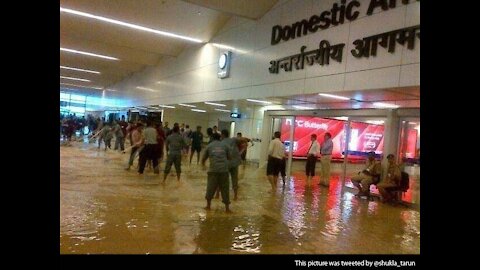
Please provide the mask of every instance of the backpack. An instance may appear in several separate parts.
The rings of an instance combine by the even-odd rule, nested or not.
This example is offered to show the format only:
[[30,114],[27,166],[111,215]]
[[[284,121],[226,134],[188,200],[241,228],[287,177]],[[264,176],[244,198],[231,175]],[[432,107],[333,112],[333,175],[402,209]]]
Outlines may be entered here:
[[401,172],[401,177],[400,181],[399,190],[406,192],[409,188],[409,174],[405,172]]

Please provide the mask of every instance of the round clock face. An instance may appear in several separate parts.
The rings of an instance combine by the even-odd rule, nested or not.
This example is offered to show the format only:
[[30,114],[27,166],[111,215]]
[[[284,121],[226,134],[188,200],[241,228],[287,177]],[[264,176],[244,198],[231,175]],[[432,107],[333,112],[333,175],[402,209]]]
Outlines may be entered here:
[[222,54],[220,57],[218,64],[219,64],[219,68],[221,69],[225,68],[227,61],[227,56],[226,54]]

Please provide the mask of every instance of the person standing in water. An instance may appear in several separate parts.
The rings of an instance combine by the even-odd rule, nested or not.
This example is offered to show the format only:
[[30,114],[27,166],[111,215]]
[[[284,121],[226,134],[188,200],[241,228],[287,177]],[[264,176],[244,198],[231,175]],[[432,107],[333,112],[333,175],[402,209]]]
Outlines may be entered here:
[[332,156],[333,146],[333,142],[331,138],[332,137],[330,133],[326,132],[324,136],[324,140],[321,145],[320,147],[321,161],[321,174],[319,183],[320,185],[329,186],[330,174],[330,165]]
[[220,142],[220,134],[213,132],[212,137],[213,140],[206,148],[203,155],[201,164],[203,169],[206,169],[205,164],[206,160],[210,158],[210,166],[208,171],[207,188],[205,197],[207,201],[207,206],[205,207],[206,211],[211,209],[211,201],[217,188],[220,188],[222,197],[222,201],[225,205],[225,209],[227,213],[231,213],[229,206],[230,202],[229,195],[229,178],[228,161],[231,157],[231,152],[229,147],[224,143]]
[[167,158],[164,172],[164,176],[163,183],[165,182],[167,177],[170,172],[172,164],[174,164],[177,175],[177,180],[180,181],[181,170],[181,166],[182,150],[186,144],[183,137],[179,133],[180,129],[178,125],[174,125],[172,130],[172,134],[167,137],[166,142]]

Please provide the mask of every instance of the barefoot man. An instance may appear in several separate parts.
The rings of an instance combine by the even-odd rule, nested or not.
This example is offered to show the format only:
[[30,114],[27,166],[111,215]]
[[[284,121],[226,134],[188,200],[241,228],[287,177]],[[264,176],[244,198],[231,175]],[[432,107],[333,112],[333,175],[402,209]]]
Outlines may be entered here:
[[228,161],[231,157],[230,148],[225,144],[220,141],[221,136],[217,133],[213,133],[212,137],[213,141],[206,147],[201,163],[203,169],[206,169],[205,164],[206,160],[210,157],[210,164],[208,172],[207,188],[206,193],[207,206],[205,207],[206,211],[211,209],[211,201],[218,186],[221,192],[222,201],[225,205],[226,212],[229,213],[231,212],[229,208],[230,201],[229,196],[229,178]]

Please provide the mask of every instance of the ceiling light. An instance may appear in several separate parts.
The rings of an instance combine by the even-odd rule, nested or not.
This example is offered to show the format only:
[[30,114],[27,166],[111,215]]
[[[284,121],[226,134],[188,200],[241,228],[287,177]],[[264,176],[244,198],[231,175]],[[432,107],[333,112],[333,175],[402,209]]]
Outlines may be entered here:
[[341,117],[333,117],[333,119],[341,120],[344,121],[348,121],[348,117],[344,116],[339,116]]
[[111,89],[105,89],[103,90],[110,91],[117,91],[119,90]]
[[198,43],[202,43],[203,41],[199,39],[191,38],[186,36],[174,34],[175,33],[166,32],[142,26],[124,22],[113,19],[111,19],[104,17],[91,14],[70,9],[60,7],[60,12],[65,12],[67,13],[76,15],[90,18],[106,22],[131,28],[144,31],[153,33],[165,36],[177,38],[194,42]]
[[266,105],[268,106],[263,106],[260,110],[264,111],[271,110],[285,110],[285,108],[281,105]]
[[154,92],[157,92],[158,90],[153,89],[139,86],[135,87],[138,89]]
[[393,104],[378,102],[374,102],[373,105],[377,107],[392,108],[396,108],[400,107],[400,106]]
[[231,111],[230,110],[218,109],[214,109],[214,110],[223,112],[227,112],[230,113]]
[[192,111],[205,113],[207,111],[205,110],[195,109],[191,109]]
[[302,110],[311,110],[315,109],[315,108],[303,106],[297,105],[293,105],[294,108]]
[[60,78],[72,80],[83,81],[87,82],[91,82],[91,81],[86,79],[76,78],[72,77],[60,76]]
[[259,100],[251,99],[246,99],[247,101],[259,103],[266,104],[272,104],[272,102]]
[[227,105],[223,104],[208,102],[204,102],[204,103],[209,105],[218,106],[224,107]]
[[379,125],[384,124],[384,120],[369,120],[365,122],[367,123],[377,125]]
[[88,88],[102,90],[105,88],[93,86],[85,86],[73,84],[67,83],[60,83],[60,85],[66,85],[79,87]]
[[195,108],[196,106],[195,105],[183,104],[178,104],[178,105],[186,107],[190,107]]
[[337,99],[346,100],[350,100],[350,98],[336,95],[326,94],[320,93],[319,95],[321,96],[333,98]]
[[63,48],[60,47],[60,50],[72,53],[80,54],[90,56],[97,57],[110,60],[118,60],[120,59],[116,58],[108,56],[96,54],[91,53],[82,51],[75,50],[71,49]]
[[86,72],[90,73],[99,74],[101,73],[97,71],[83,69],[68,67],[64,66],[60,66],[60,68],[71,70]]
[[413,122],[409,122],[410,125],[416,125],[418,123]]
[[166,105],[157,105],[158,107],[171,108],[176,108],[174,106]]

